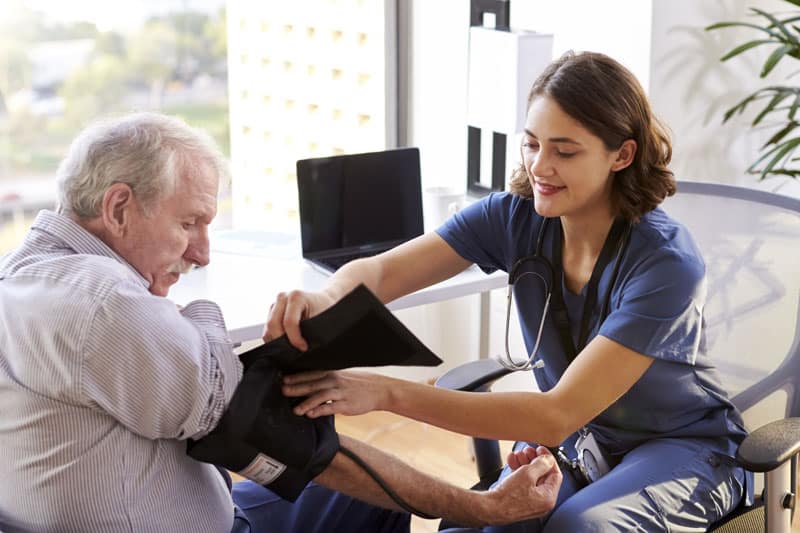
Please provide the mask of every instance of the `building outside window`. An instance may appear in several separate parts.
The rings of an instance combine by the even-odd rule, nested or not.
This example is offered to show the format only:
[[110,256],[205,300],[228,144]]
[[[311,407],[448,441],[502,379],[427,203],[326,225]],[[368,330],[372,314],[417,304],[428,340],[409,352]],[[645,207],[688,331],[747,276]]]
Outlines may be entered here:
[[[0,254],[12,248],[24,235],[39,209],[53,207],[55,199],[54,173],[71,140],[84,127],[99,117],[137,110],[152,110],[178,115],[191,124],[205,129],[214,137],[226,154],[230,154],[227,82],[227,29],[225,0],[147,0],[101,3],[81,0],[66,3],[55,0],[4,0],[0,5]],[[224,185],[220,212],[230,212],[229,184]]]

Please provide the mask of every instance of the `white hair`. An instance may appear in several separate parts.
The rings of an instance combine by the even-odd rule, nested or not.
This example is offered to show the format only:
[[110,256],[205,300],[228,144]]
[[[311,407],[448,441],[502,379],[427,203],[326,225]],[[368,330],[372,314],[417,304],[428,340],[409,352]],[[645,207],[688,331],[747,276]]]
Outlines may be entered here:
[[59,166],[56,176],[58,192],[58,212],[86,219],[99,216],[103,197],[107,189],[116,182],[129,185],[147,216],[157,200],[174,191],[177,176],[211,170],[220,178],[227,175],[225,160],[214,141],[206,132],[189,126],[180,119],[156,113],[141,112],[114,119],[108,119],[97,122],[82,131],[72,143],[66,156]]

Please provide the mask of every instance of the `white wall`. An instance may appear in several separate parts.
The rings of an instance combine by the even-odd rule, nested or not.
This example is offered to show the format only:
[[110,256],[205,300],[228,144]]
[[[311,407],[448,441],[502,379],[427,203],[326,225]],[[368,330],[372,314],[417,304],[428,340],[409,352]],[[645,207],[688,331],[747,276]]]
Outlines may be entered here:
[[554,56],[558,57],[567,50],[601,52],[612,56],[631,70],[646,88],[649,82],[650,28],[652,0],[606,0],[602,1],[566,0],[555,2],[521,1],[511,1],[511,26],[554,35]]
[[[747,167],[756,159],[759,147],[775,129],[771,128],[754,131],[748,126],[754,115],[750,112],[726,124],[721,124],[724,111],[755,90],[771,83],[786,83],[786,77],[800,66],[796,61],[784,59],[767,79],[759,79],[758,74],[765,58],[774,47],[756,48],[724,63],[718,59],[737,45],[761,36],[757,30],[733,28],[707,32],[702,29],[709,24],[724,21],[748,21],[760,23],[763,19],[751,17],[749,7],[754,6],[769,12],[787,11],[788,3],[777,0],[720,0],[699,2],[695,0],[653,0],[652,43],[650,98],[656,111],[673,129],[674,155],[672,167],[678,178],[738,184],[760,188],[777,189],[786,194],[796,194],[800,188],[795,181],[771,178],[758,184],[755,176],[746,174]],[[796,77],[787,83],[798,83]]]
[[[443,0],[429,1],[413,0],[411,9],[410,108],[409,129],[410,143],[421,147],[423,180],[425,185],[444,185],[463,187],[466,180],[466,98],[468,51],[469,0]],[[601,2],[582,0],[563,0],[559,2],[537,2],[526,0],[514,0],[511,5],[511,27],[554,34],[554,55],[558,56],[568,49],[598,51],[612,55],[633,71],[643,85],[647,86],[650,74],[649,56],[650,40],[651,0],[608,0]],[[509,139],[510,153],[516,154],[518,139]]]
[[439,185],[463,187],[466,181],[466,147],[467,59],[469,12],[469,0],[412,1],[411,14],[411,42],[409,91],[411,114],[409,122],[410,144],[420,146],[423,186]]

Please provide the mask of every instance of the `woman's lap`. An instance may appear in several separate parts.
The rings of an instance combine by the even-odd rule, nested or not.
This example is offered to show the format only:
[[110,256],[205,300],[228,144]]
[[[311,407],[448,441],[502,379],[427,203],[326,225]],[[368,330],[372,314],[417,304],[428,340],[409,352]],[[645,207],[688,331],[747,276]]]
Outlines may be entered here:
[[565,472],[556,508],[548,517],[509,525],[484,528],[485,533],[523,533],[577,531],[585,532],[618,531],[706,531],[708,526],[735,508],[738,504],[744,491],[744,471],[709,449],[708,442],[701,439],[661,439],[648,442],[631,451],[610,473],[591,485],[581,488],[569,473]]

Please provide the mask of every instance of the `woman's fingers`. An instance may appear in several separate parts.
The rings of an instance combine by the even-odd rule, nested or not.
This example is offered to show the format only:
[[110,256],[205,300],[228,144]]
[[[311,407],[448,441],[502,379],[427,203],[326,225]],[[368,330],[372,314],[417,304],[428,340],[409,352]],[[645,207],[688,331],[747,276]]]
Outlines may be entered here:
[[283,378],[284,385],[293,385],[316,381],[321,379],[331,374],[331,371],[309,371],[307,372],[302,372],[294,374],[285,375]]
[[302,336],[299,322],[308,317],[310,308],[309,295],[301,291],[292,291],[287,293],[279,293],[270,309],[263,337],[264,342],[268,342],[285,334],[292,345],[302,351],[306,351],[309,347],[306,341]]
[[341,409],[345,409],[345,402],[336,402],[342,399],[341,394],[336,389],[326,389],[310,396],[294,407],[293,412],[299,416],[308,416],[312,418],[329,414],[339,413],[348,414],[343,411],[336,410],[337,408]]
[[283,335],[284,334],[283,323],[283,316],[285,308],[286,300],[284,293],[279,293],[276,298],[275,302],[272,303],[270,307],[263,337],[264,342],[268,342]]

